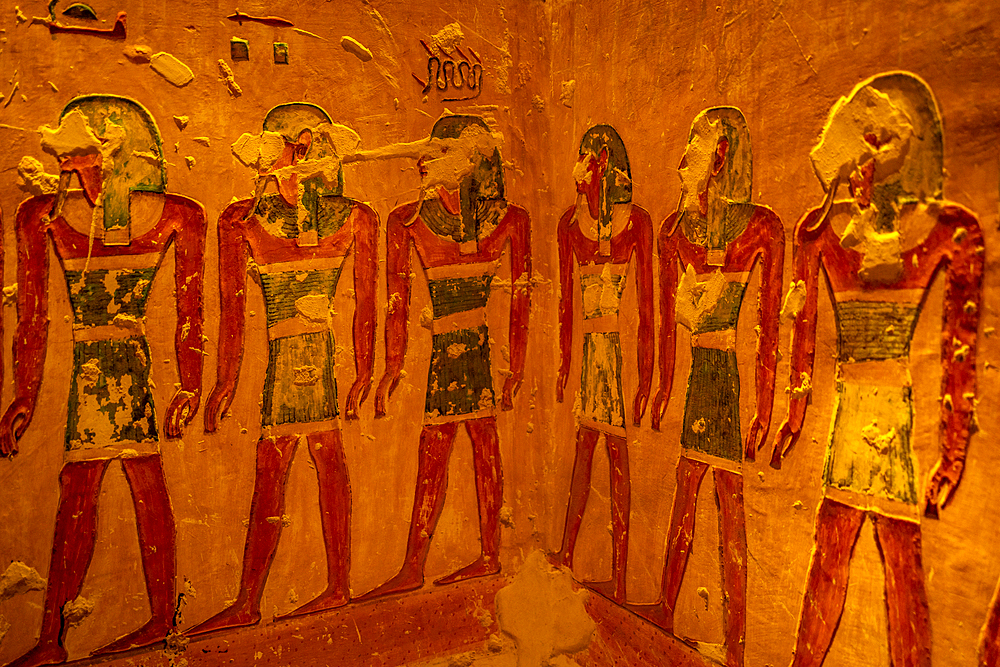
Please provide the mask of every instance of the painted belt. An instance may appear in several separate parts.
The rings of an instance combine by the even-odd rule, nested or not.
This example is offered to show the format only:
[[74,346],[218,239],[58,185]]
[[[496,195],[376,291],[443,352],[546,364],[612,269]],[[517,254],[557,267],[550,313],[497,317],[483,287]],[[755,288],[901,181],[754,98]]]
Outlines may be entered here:
[[619,332],[619,324],[618,313],[607,315],[582,320],[582,326],[584,334],[591,333],[615,333]]
[[691,344],[693,348],[704,348],[725,351],[734,350],[736,341],[736,329],[725,329],[722,330],[700,333],[692,335],[691,340]]
[[77,342],[90,342],[110,340],[118,340],[128,338],[145,336],[145,318],[129,319],[117,318],[113,324],[98,326],[74,326],[73,333],[73,339]]
[[887,387],[905,387],[913,385],[905,356],[891,359],[856,362],[843,362],[838,365],[837,376],[840,381],[853,384],[882,386]]
[[456,313],[433,319],[430,327],[433,334],[440,334],[460,330],[480,327],[486,324],[486,307],[480,307],[469,310]]
[[296,316],[278,321],[268,327],[268,335],[270,340],[273,340],[306,334],[322,332],[330,330],[330,324],[329,320],[319,321],[309,320],[302,317]]

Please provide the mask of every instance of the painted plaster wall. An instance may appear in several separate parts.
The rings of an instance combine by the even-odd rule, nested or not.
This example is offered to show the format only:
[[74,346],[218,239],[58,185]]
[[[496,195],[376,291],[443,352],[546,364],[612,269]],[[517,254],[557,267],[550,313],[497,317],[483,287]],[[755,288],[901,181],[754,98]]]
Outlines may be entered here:
[[[876,72],[904,68],[926,79],[938,99],[945,125],[945,195],[977,212],[986,237],[987,263],[979,359],[980,432],[972,439],[963,486],[940,520],[922,524],[936,664],[973,665],[977,638],[999,571],[992,471],[1000,461],[989,443],[997,422],[996,340],[985,333],[995,326],[998,159],[997,19],[975,4],[798,3],[784,4],[617,2],[610,5],[528,0],[503,4],[378,2],[256,3],[240,6],[245,13],[281,15],[325,40],[280,28],[224,20],[234,7],[211,3],[92,3],[101,18],[128,11],[126,42],[49,35],[45,27],[19,22],[12,8],[1,14],[0,93],[21,85],[0,116],[0,206],[4,212],[5,286],[15,282],[14,212],[26,195],[16,186],[16,164],[28,154],[55,168],[39,146],[37,126],[55,123],[65,102],[78,94],[102,92],[130,96],[148,107],[163,134],[170,190],[203,203],[209,224],[205,270],[206,355],[204,396],[214,384],[218,303],[215,222],[231,199],[249,196],[253,181],[227,149],[243,132],[257,132],[266,110],[286,101],[311,101],[360,134],[363,149],[424,137],[444,109],[493,117],[504,136],[508,199],[531,213],[535,275],[527,373],[513,411],[498,417],[510,523],[501,529],[504,572],[516,572],[532,550],[559,548],[576,435],[571,403],[556,404],[558,265],[555,232],[558,215],[575,199],[572,171],[583,131],[597,123],[616,126],[631,157],[635,202],[651,212],[655,228],[675,208],[680,191],[676,171],[692,118],[709,105],[737,105],[747,117],[754,148],[754,201],[773,207],[788,229],[823,197],[807,158],[834,101]],[[208,617],[236,595],[253,472],[258,396],[266,350],[262,298],[250,296],[244,369],[231,417],[214,436],[203,434],[200,414],[180,439],[161,446],[178,532],[179,592],[189,583],[183,626]],[[767,467],[765,454],[744,469],[749,552],[747,664],[782,664],[791,656],[820,494],[820,473],[833,400],[834,313],[822,295],[813,401],[800,444],[780,472]],[[413,295],[406,376],[389,404],[389,418],[375,421],[370,396],[358,422],[345,423],[344,438],[353,495],[351,590],[360,595],[393,575],[403,556],[416,470],[416,450],[431,340],[417,318],[430,299],[418,275]],[[68,297],[61,283],[52,279],[49,354],[36,417],[13,461],[0,461],[0,563],[18,559],[46,574],[57,495],[71,358]],[[628,600],[652,601],[657,597],[678,454],[689,346],[681,335],[671,407],[659,434],[644,424],[629,431],[633,499]],[[128,488],[118,466],[111,466],[102,495],[98,545],[83,593],[96,608],[70,635],[66,648],[79,657],[140,624],[147,612]],[[265,619],[321,592],[325,581],[315,478],[303,450],[292,465],[285,512],[290,517],[264,594]],[[826,664],[888,664],[880,559],[869,527],[863,530],[852,566],[847,608]],[[695,542],[677,613],[677,634],[722,642],[716,520],[710,480],[700,491]],[[478,552],[476,506],[469,441],[461,432],[450,465],[448,500],[427,564],[428,580],[472,560]],[[427,57],[419,42],[456,20],[484,63],[484,93],[470,104],[441,102],[433,92],[426,101],[411,73],[425,79]],[[922,479],[936,456],[941,281],[928,295],[911,354],[916,393],[915,445]],[[346,194],[371,204],[383,222],[398,204],[415,199],[419,180],[413,162],[395,161],[345,167]],[[578,578],[605,578],[611,573],[607,461],[599,453],[576,561]],[[173,353],[172,259],[169,254],[149,302],[156,405],[163,411],[177,382]],[[5,662],[29,648],[37,630],[42,594],[34,591],[0,604],[11,627],[0,647]],[[121,54],[128,43],[171,53],[191,67],[196,79],[181,89]],[[753,308],[747,307],[740,325],[743,424],[752,417]],[[349,319],[336,325],[341,396],[353,378]],[[506,342],[507,296],[492,301],[489,316],[498,348]],[[636,390],[635,339],[624,339],[626,406]],[[380,267],[375,382],[381,377],[385,282]],[[779,363],[772,435],[784,413],[787,363]],[[233,98],[217,73],[220,57],[230,64],[243,95]],[[635,331],[636,296],[630,283],[622,309],[625,331]],[[250,62],[230,62],[229,38],[250,40]],[[366,64],[339,45],[348,34],[373,51]],[[269,55],[274,40],[289,43],[289,65],[275,65]],[[6,351],[17,319],[12,304],[4,307]],[[24,2],[19,7],[26,16],[44,16],[45,2]],[[566,388],[571,397],[578,387],[579,350]],[[11,396],[10,354],[5,352],[4,402]],[[790,325],[782,321],[779,349],[787,355]],[[792,238],[788,235],[785,276],[790,277]],[[184,131],[171,120],[176,114],[191,117]],[[335,309],[351,312],[346,294]]]

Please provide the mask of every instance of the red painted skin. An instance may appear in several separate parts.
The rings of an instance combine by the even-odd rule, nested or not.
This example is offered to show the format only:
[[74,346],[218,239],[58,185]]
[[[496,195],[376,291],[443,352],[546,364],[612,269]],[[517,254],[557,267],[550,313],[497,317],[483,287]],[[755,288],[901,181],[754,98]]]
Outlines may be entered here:
[[[890,658],[894,667],[930,665],[931,635],[921,556],[919,523],[876,514],[824,498],[817,516],[816,544],[810,566],[792,665],[822,665],[843,610],[847,590],[850,558],[865,516],[872,516],[886,572],[886,597],[889,627]],[[976,217],[962,206],[941,201],[936,223],[924,241],[902,254],[903,274],[894,284],[876,286],[881,290],[927,289],[940,269],[946,272],[942,332],[942,396],[951,395],[951,404],[943,400],[939,428],[941,457],[933,469],[924,496],[924,515],[933,519],[949,503],[960,482],[973,421],[976,386],[975,355],[983,276],[983,236]],[[791,356],[791,382],[796,384],[802,372],[812,374],[815,354],[816,319],[821,266],[834,293],[872,289],[859,277],[862,255],[843,246],[829,222],[820,222],[823,211],[814,208],[797,224],[795,232],[795,279],[806,282],[806,302],[795,320]],[[788,414],[776,438],[771,464],[776,469],[799,438],[809,399],[790,397]],[[849,209],[849,203],[834,203],[830,216]],[[966,344],[969,350],[964,356],[954,355],[954,349]],[[899,211],[901,219],[914,204],[904,204]],[[864,187],[859,188],[858,201],[864,203]]]
[[[679,213],[675,212],[661,226],[658,245],[660,261],[660,383],[652,408],[653,427],[658,431],[671,394],[675,367],[676,331],[675,305],[680,266],[692,266],[698,275],[720,268],[724,272],[751,272],[758,263],[762,272],[757,315],[760,331],[757,340],[756,386],[757,408],[744,443],[744,459],[754,462],[756,451],[765,442],[771,418],[777,357],[778,330],[784,251],[784,230],[778,216],[767,207],[757,206],[742,233],[728,246],[722,267],[710,266],[707,261],[707,249],[688,240],[677,222]],[[691,548],[698,491],[705,474],[712,468],[715,482],[720,524],[720,541],[723,560],[724,607],[723,612],[727,651],[727,665],[742,665],[744,655],[747,544],[744,516],[742,475],[682,456],[678,463],[676,487],[666,551],[660,602],[650,605],[630,605],[631,610],[673,633],[673,614]]]
[[[301,247],[295,238],[277,238],[266,231],[257,216],[247,216],[254,201],[244,200],[229,205],[219,220],[220,294],[221,310],[217,382],[206,404],[205,432],[214,432],[232,402],[238,382],[244,348],[246,285],[246,267],[250,257],[258,264],[354,256],[354,289],[356,302],[353,323],[356,378],[348,394],[345,416],[348,420],[358,419],[358,409],[369,394],[373,372],[378,223],[374,210],[357,201],[344,224],[335,233],[319,240],[319,246]],[[251,504],[239,596],[229,607],[185,633],[192,636],[226,628],[253,625],[260,621],[260,603],[268,573],[276,551],[282,527],[280,522],[269,522],[267,518],[284,515],[284,497],[291,463],[298,444],[298,434],[275,437],[263,436],[258,440],[254,496]],[[303,433],[318,476],[320,508],[327,559],[327,589],[319,596],[286,616],[309,614],[342,606],[349,601],[350,531],[351,494],[340,429]],[[278,190],[289,204],[296,204],[297,183],[286,183]],[[285,157],[276,167],[292,164],[296,144],[287,143]]]
[[126,31],[127,13],[122,11],[117,14],[113,27],[108,29],[83,26],[65,25],[51,19],[33,19],[33,23],[42,23],[48,27],[50,34],[68,34],[94,36],[107,39],[124,40],[127,35]]
[[[411,225],[419,203],[413,202],[395,209],[389,216],[387,226],[387,293],[390,297],[385,334],[386,368],[376,394],[376,416],[385,416],[388,398],[399,383],[406,353],[411,281],[410,248],[415,247],[424,269],[496,261],[509,242],[512,288],[509,322],[510,373],[502,388],[501,409],[513,409],[513,397],[521,385],[525,361],[531,285],[530,222],[526,210],[509,203],[505,215],[494,231],[479,241],[478,252],[461,255],[458,242],[436,235],[418,216]],[[423,585],[425,564],[434,530],[444,507],[448,462],[458,425],[464,424],[473,446],[473,456],[480,522],[481,555],[475,562],[437,580],[435,584],[447,584],[499,572],[499,512],[502,502],[502,467],[495,416],[424,425],[420,435],[417,482],[404,563],[395,576],[360,598],[364,600],[417,589]],[[456,215],[459,210],[458,193],[440,189],[439,195],[447,210]]]
[[[557,401],[562,402],[570,371],[573,343],[573,295],[576,288],[573,283],[573,258],[581,265],[609,262],[614,265],[627,265],[634,254],[636,265],[636,280],[639,314],[637,356],[639,382],[633,405],[633,423],[638,427],[645,412],[652,381],[654,348],[653,343],[652,226],[649,214],[638,205],[631,205],[630,220],[623,230],[611,239],[610,256],[600,255],[599,240],[586,237],[575,218],[576,206],[570,207],[559,220],[558,231],[560,274],[560,364],[557,382]],[[582,426],[577,431],[577,444],[562,544],[559,552],[551,555],[550,560],[556,565],[572,568],[574,550],[590,491],[593,455],[600,436],[605,435],[611,473],[612,555],[612,579],[604,582],[589,582],[588,586],[620,604],[625,602],[630,501],[630,485],[627,444],[625,437]],[[607,164],[607,154],[603,151],[601,157],[590,156],[587,164],[590,180],[576,184],[578,193],[586,195],[591,218],[597,220],[600,208],[600,186]]]
[[991,602],[986,621],[981,634],[979,652],[979,667],[1000,667],[1000,584],[999,582]]
[[[41,384],[47,346],[48,323],[48,239],[61,261],[90,257],[121,257],[150,253],[164,254],[172,244],[175,249],[175,290],[178,314],[175,344],[181,386],[167,409],[164,428],[167,438],[177,438],[197,412],[200,400],[202,369],[202,282],[205,221],[201,205],[182,196],[165,194],[162,217],[152,229],[125,246],[107,246],[95,239],[91,248],[88,236],[73,229],[62,216],[46,223],[54,201],[53,194],[30,198],[19,207],[16,223],[18,243],[18,325],[14,341],[15,397],[0,421],[0,453],[8,456],[17,452],[17,442],[31,422]],[[66,462],[60,474],[60,496],[40,635],[36,647],[10,665],[18,667],[60,663],[68,658],[63,643],[62,606],[78,596],[95,548],[97,503],[102,479],[110,459]],[[123,651],[160,641],[173,629],[176,531],[159,453],[121,460],[134,502],[143,568],[152,617],[143,627],[100,649],[95,654]]]

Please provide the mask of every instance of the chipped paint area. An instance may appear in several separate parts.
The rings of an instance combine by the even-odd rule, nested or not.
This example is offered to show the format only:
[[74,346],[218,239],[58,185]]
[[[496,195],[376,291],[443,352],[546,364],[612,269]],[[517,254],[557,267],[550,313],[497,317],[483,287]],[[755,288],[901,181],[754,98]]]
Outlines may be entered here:
[[692,265],[688,265],[685,271],[680,278],[676,294],[676,314],[678,323],[692,331],[697,331],[708,316],[712,314],[727,288],[728,282],[721,271],[716,271],[709,276],[707,280],[699,281]]
[[780,313],[780,317],[788,319],[794,319],[805,305],[806,297],[806,286],[803,280],[792,281],[786,294],[784,300]]

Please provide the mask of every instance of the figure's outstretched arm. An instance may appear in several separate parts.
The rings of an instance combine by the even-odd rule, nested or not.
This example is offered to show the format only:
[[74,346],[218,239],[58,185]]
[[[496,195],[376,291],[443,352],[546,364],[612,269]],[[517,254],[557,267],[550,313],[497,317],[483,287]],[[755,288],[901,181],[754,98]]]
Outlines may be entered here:
[[13,340],[14,399],[0,420],[0,456],[9,456],[17,453],[17,442],[31,422],[41,384],[47,344],[48,312],[48,281],[49,267],[45,220],[53,201],[53,196],[40,196],[28,200],[19,207],[15,221],[18,251],[17,275],[18,279],[17,303],[18,323]]
[[745,457],[752,462],[757,452],[766,440],[770,425],[773,404],[778,342],[784,253],[784,230],[778,216],[768,209],[761,208],[760,231],[758,238],[761,273],[757,318],[759,329],[757,344],[756,379],[756,411],[745,444]]
[[168,407],[165,422],[166,435],[173,438],[180,437],[182,429],[191,421],[197,412],[200,402],[204,353],[203,326],[203,294],[204,246],[206,227],[205,214],[201,205],[191,200],[176,197],[169,200],[167,205],[174,208],[173,214],[178,218],[174,224],[176,230],[173,241],[175,252],[175,292],[177,307],[177,322],[175,336],[175,347],[181,386]]
[[648,212],[633,206],[632,224],[638,225],[635,238],[636,276],[639,316],[637,347],[637,360],[639,380],[633,407],[633,424],[639,426],[646,409],[652,381],[655,347],[653,327],[654,317],[653,313],[652,238],[652,224]]
[[528,334],[528,325],[530,310],[531,280],[531,257],[530,220],[527,212],[519,208],[513,208],[509,214],[511,217],[509,234],[511,251],[511,282],[512,286],[509,321],[510,375],[506,380],[502,391],[501,406],[502,410],[510,410],[513,406],[512,400],[523,380]]
[[658,239],[660,297],[659,302],[660,316],[659,357],[659,385],[653,401],[651,420],[653,428],[659,431],[662,418],[666,411],[671,393],[675,365],[676,343],[676,293],[678,278],[677,236],[680,232],[675,229],[678,213],[673,213],[662,223]]
[[976,348],[981,302],[984,261],[983,235],[977,220],[971,213],[957,206],[949,206],[940,213],[939,223],[944,232],[937,243],[952,245],[948,253],[947,278],[943,303],[941,415],[939,425],[941,456],[933,468],[925,494],[924,515],[935,518],[951,500],[962,477],[969,438],[975,430],[976,374]]
[[410,270],[410,236],[405,223],[410,217],[412,210],[410,206],[398,208],[391,213],[387,222],[387,254],[386,259],[387,309],[385,329],[385,371],[377,390],[375,402],[375,416],[385,416],[387,399],[399,384],[407,348],[410,293],[411,283]]
[[796,227],[793,250],[795,269],[793,278],[795,289],[804,289],[805,301],[795,318],[791,346],[790,374],[788,412],[780,427],[775,439],[770,464],[773,468],[780,469],[783,457],[792,449],[800,435],[811,393],[804,391],[797,391],[813,373],[815,353],[816,319],[818,304],[819,273],[822,254],[823,235],[828,233],[829,223],[824,223],[813,229],[817,219],[825,212],[818,209],[806,214]]
[[247,263],[250,255],[244,229],[243,222],[249,202],[238,202],[227,207],[220,217],[218,225],[219,284],[220,308],[216,383],[207,401],[204,421],[206,432],[214,432],[231,405],[238,382],[244,347],[244,341]]
[[354,257],[354,280],[355,306],[353,320],[353,340],[355,355],[356,379],[349,392],[345,414],[347,419],[357,419],[359,408],[369,394],[372,382],[376,317],[375,298],[377,286],[377,264],[378,218],[376,213],[366,205],[358,203],[353,211]]
[[573,209],[569,209],[562,217],[558,225],[559,281],[560,288],[559,303],[559,331],[560,363],[557,377],[556,392],[557,402],[563,402],[564,392],[568,379],[572,355],[573,327],[573,251],[570,227],[573,217]]

